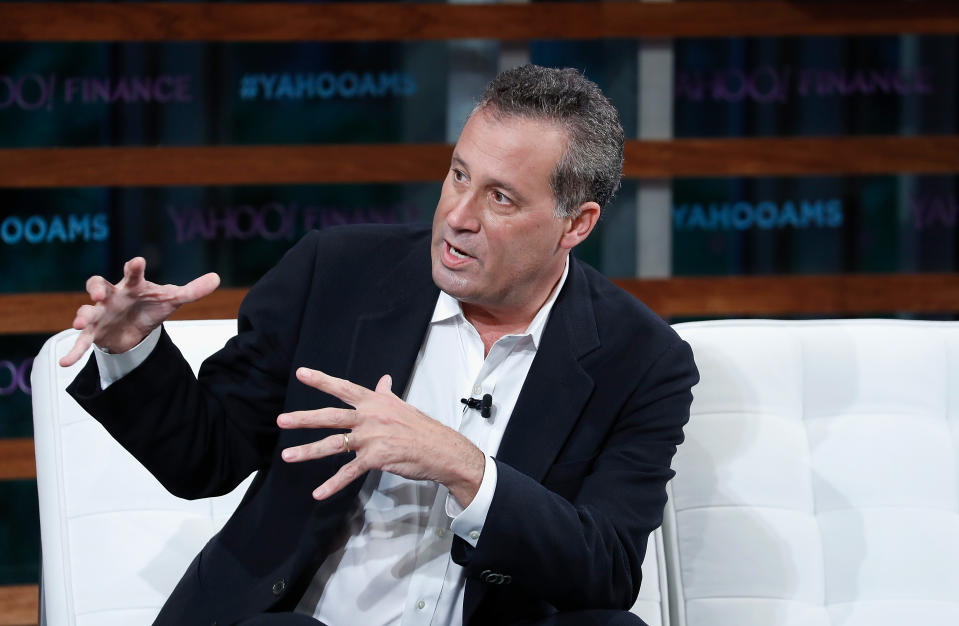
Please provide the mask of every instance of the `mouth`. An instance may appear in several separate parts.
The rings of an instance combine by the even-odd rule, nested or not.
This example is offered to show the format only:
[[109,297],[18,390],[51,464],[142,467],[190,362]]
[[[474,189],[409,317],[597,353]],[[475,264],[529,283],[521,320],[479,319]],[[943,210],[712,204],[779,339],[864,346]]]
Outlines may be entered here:
[[444,240],[444,262],[447,266],[452,267],[464,264],[475,259],[471,255]]
[[447,243],[450,253],[454,256],[461,259],[472,258],[468,254],[457,248],[448,243]]

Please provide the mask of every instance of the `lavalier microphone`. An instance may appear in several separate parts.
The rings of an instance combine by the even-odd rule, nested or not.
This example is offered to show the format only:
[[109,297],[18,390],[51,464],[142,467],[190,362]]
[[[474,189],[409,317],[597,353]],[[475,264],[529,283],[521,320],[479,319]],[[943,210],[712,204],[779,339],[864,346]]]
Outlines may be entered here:
[[480,399],[471,397],[469,398],[461,398],[461,402],[466,405],[467,408],[475,409],[479,409],[480,413],[483,418],[490,418],[492,403],[492,394],[486,394]]

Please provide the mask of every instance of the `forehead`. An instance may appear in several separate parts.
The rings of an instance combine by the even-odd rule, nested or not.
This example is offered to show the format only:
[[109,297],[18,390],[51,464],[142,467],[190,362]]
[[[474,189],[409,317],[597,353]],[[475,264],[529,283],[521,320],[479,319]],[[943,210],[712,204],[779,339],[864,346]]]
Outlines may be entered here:
[[506,180],[511,183],[528,187],[532,184],[548,186],[551,175],[567,147],[568,137],[566,130],[559,124],[545,120],[507,115],[494,115],[482,109],[473,114],[466,123],[454,150],[454,157],[468,167],[472,177],[483,176]]

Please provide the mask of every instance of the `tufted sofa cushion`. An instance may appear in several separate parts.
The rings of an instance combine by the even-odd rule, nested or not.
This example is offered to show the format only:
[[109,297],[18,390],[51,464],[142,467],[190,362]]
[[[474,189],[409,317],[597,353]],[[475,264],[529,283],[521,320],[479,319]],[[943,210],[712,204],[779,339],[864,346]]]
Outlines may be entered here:
[[809,322],[733,321],[679,324],[674,327],[692,346],[700,372],[685,441],[677,453],[664,527],[672,623],[681,626],[896,626],[907,624],[942,626],[959,624],[959,323],[860,320]]

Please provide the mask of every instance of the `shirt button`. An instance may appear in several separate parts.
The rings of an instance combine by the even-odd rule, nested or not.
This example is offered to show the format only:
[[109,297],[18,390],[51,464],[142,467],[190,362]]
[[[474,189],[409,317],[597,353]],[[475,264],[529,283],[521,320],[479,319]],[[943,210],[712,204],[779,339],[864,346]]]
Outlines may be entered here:
[[445,529],[441,528],[435,528],[435,533],[437,537],[442,538],[446,535],[446,533]]
[[423,610],[425,608],[426,604],[424,600],[419,600],[416,604],[416,608],[419,610]]
[[482,391],[482,389],[480,385],[475,385],[472,390],[473,395],[479,395]]
[[281,595],[285,591],[286,587],[286,583],[285,579],[279,579],[273,584],[272,589],[272,593],[277,596]]
[[475,530],[471,531],[470,530],[469,536],[471,539],[476,540],[478,539],[480,535],[479,531]]

